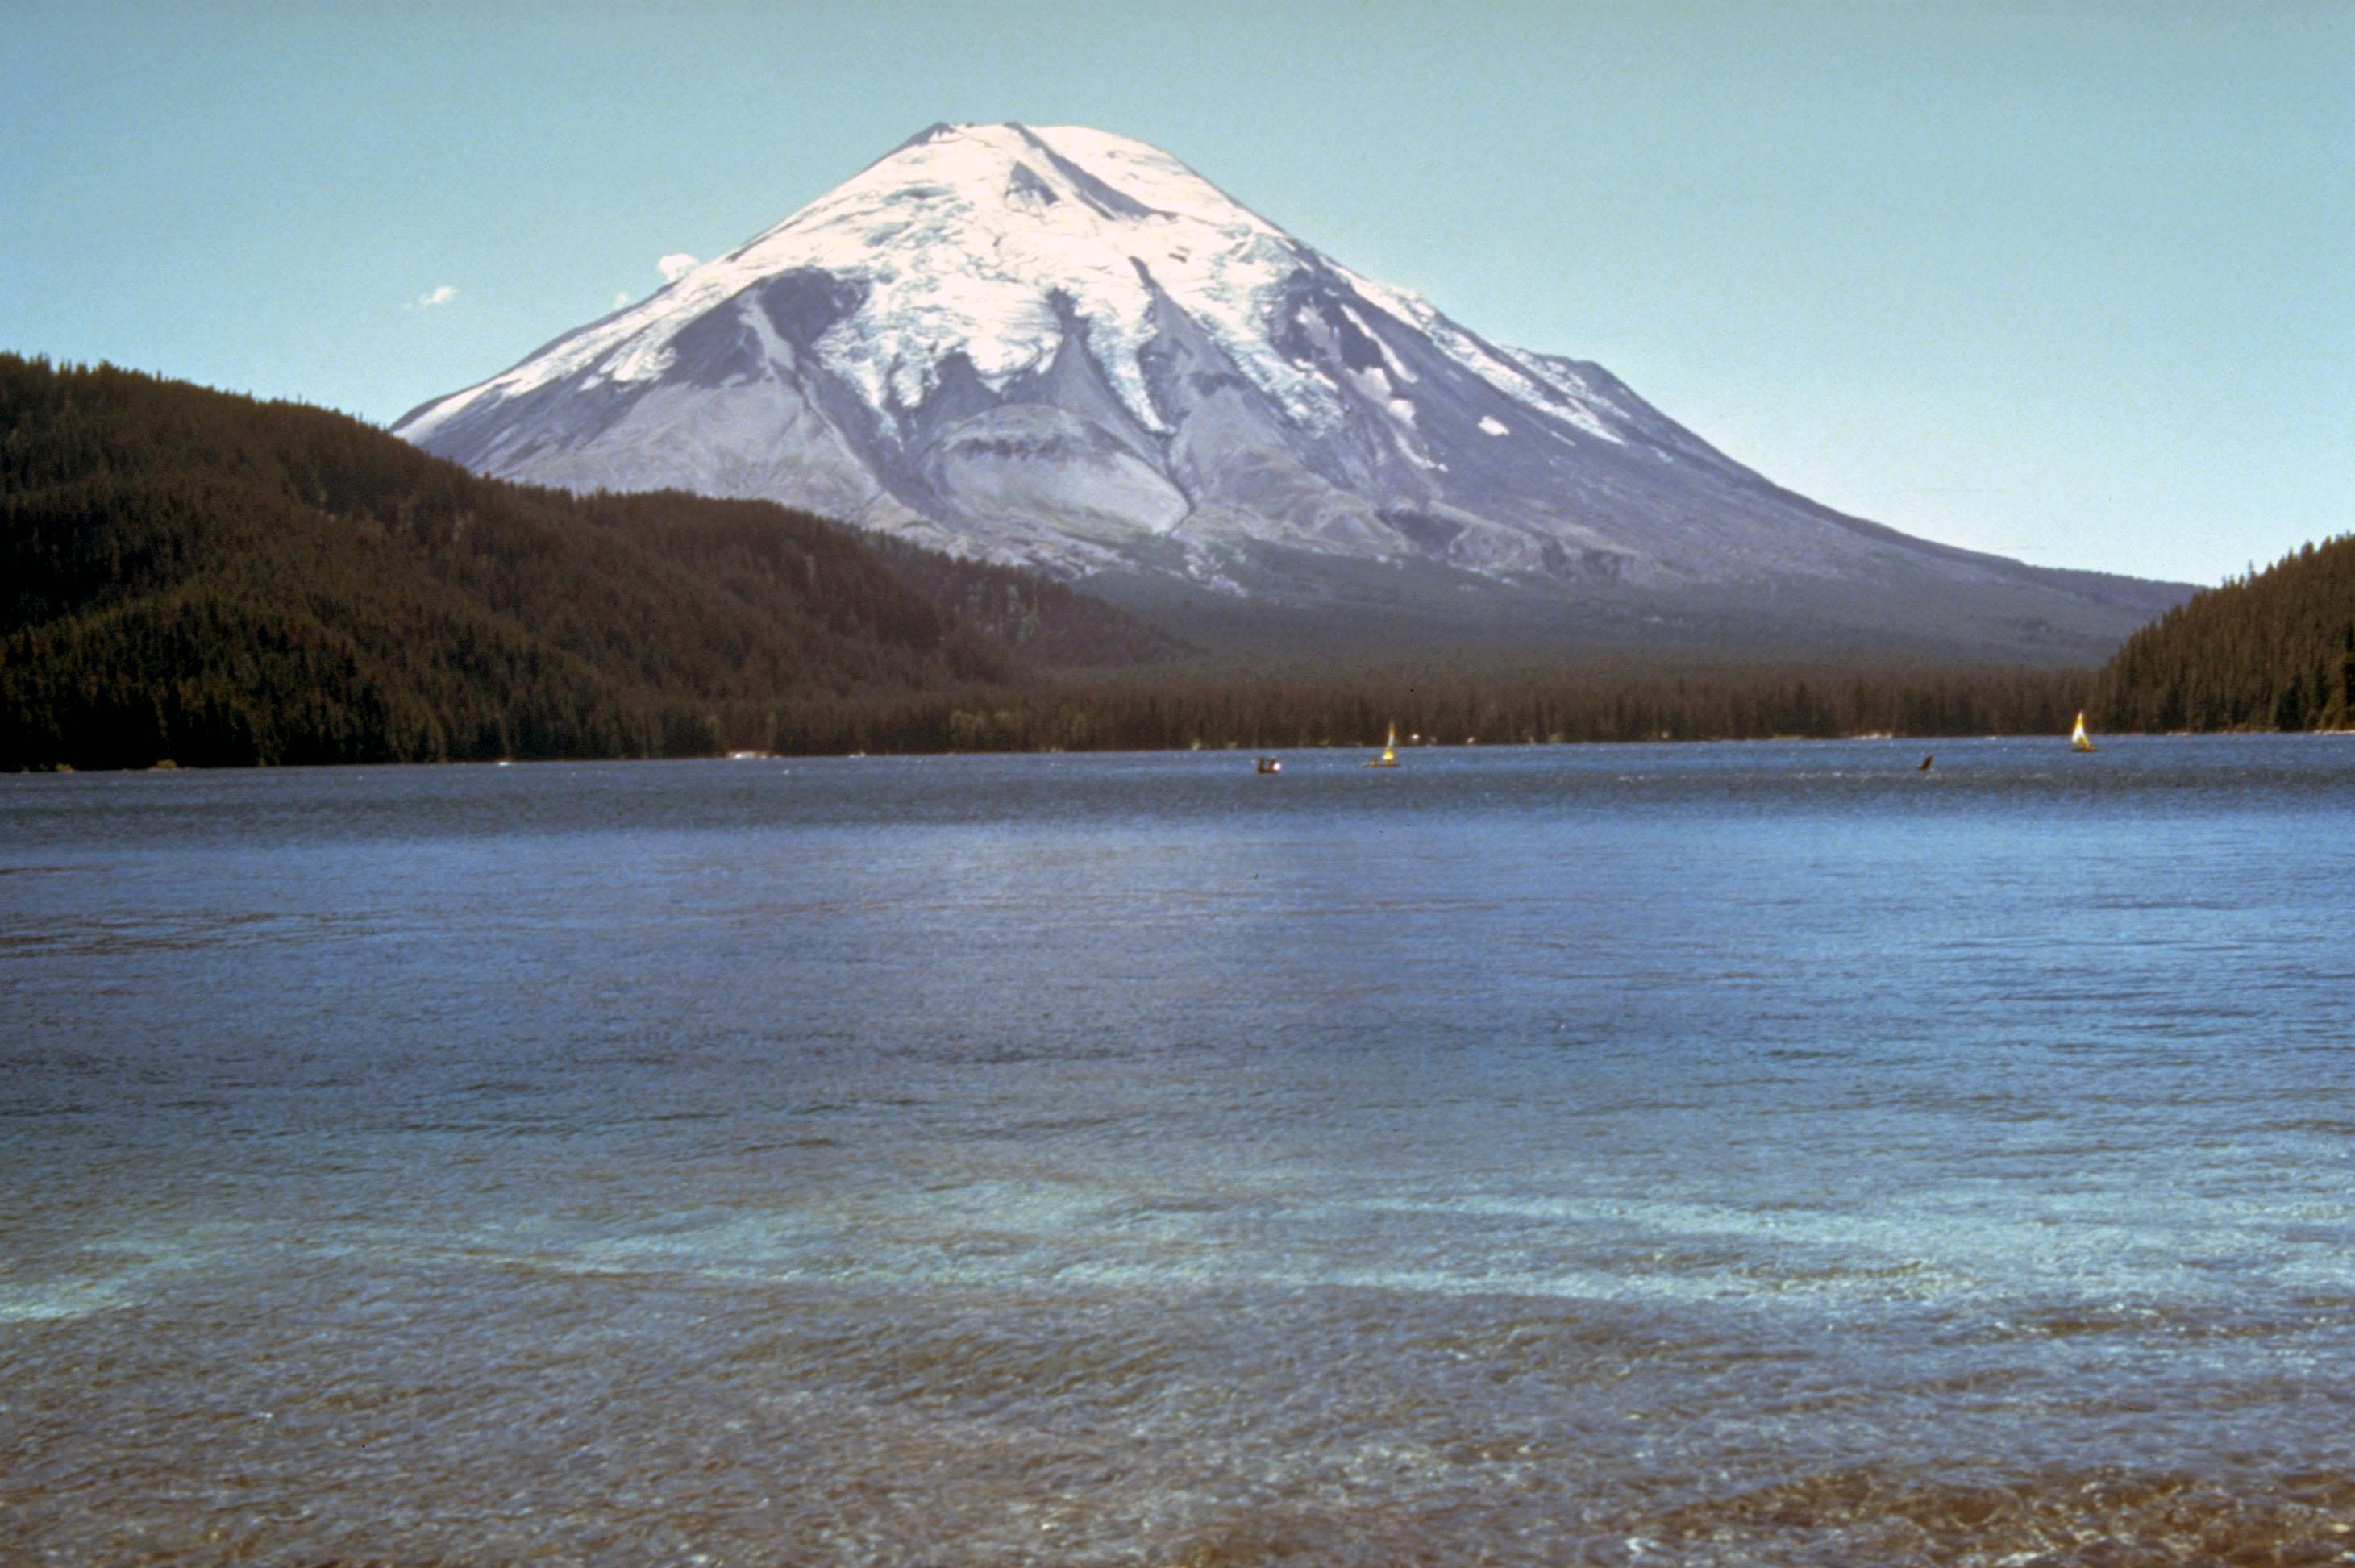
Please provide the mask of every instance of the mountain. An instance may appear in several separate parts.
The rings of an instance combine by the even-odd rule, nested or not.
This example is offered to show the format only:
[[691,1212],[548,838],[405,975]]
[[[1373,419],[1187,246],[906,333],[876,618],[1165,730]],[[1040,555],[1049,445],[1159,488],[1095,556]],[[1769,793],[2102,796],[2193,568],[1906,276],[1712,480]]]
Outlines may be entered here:
[[1167,656],[1168,638],[1060,585],[1007,569],[896,549],[888,561],[859,534],[773,504],[661,494],[582,497],[477,477],[350,418],[293,404],[271,404],[108,368],[68,369],[0,354],[0,768],[353,762],[693,754],[740,746],[853,749],[860,711],[918,696],[995,700],[1036,684],[1028,663],[1115,665]]
[[2338,730],[2355,728],[2355,534],[2306,546],[2264,571],[2201,592],[2131,637],[2097,677],[2094,709],[2105,729],[2143,731]]
[[2040,568],[1919,540],[1814,504],[1723,455],[1593,363],[1491,344],[1415,295],[1361,276],[1252,213],[1166,153],[1096,130],[935,125],[775,227],[636,304],[557,339],[496,378],[410,411],[393,432],[480,473],[578,490],[678,488],[713,496],[767,497],[953,553],[1048,568],[1188,631],[1245,638],[1271,619],[1388,645],[1414,631],[1704,651],[1889,652],[2055,663],[2095,660],[2188,588]]

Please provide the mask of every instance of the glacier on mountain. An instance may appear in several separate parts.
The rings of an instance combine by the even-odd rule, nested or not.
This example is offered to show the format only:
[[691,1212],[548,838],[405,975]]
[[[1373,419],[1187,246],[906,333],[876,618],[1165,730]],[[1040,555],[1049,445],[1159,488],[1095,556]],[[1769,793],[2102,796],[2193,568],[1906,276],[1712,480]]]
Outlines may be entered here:
[[1599,371],[1486,345],[1415,295],[1359,276],[1248,211],[1177,160],[1146,144],[1083,127],[935,126],[742,247],[683,271],[654,295],[561,338],[496,378],[411,411],[396,432],[488,473],[577,487],[666,485],[781,499],[959,549],[1082,572],[1124,563],[1124,543],[1173,534],[1197,550],[1248,539],[1355,556],[1438,555],[1478,571],[1643,571],[1645,553],[1582,522],[1573,498],[1541,494],[1465,505],[1463,435],[1491,436],[1508,409],[1530,429],[1626,446],[1631,430],[1667,423]]
[[2035,569],[1915,540],[1785,492],[1667,418],[1596,364],[1489,343],[1416,294],[1356,273],[1246,209],[1167,153],[1099,130],[935,125],[734,251],[683,269],[653,295],[559,338],[496,377],[411,411],[395,433],[488,475],[581,489],[663,488],[770,498],[947,549],[1077,575],[1141,570],[1240,593],[1252,576],[1238,564],[1264,549],[1379,562],[1417,560],[1512,583],[1646,592],[1783,583],[2029,584]]

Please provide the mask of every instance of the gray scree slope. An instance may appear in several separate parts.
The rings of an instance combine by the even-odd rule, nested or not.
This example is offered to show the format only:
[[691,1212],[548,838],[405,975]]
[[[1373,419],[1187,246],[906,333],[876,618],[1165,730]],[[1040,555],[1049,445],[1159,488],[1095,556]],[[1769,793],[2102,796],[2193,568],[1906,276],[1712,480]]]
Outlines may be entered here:
[[411,411],[394,432],[486,475],[581,489],[677,489],[772,499],[952,551],[1040,568],[1169,605],[1190,591],[1231,602],[1365,599],[1366,565],[1415,566],[1415,582],[1479,589],[1467,603],[1552,603],[1560,615],[1642,610],[1691,644],[1776,644],[1776,619],[1855,644],[2045,661],[2095,656],[2186,589],[2040,568],[1933,544],[1816,506],[1716,452],[1594,364],[1489,344],[1412,294],[1360,276],[1249,212],[1165,153],[1092,129],[935,125],[739,251],[695,268],[648,299],[555,340],[499,377]]

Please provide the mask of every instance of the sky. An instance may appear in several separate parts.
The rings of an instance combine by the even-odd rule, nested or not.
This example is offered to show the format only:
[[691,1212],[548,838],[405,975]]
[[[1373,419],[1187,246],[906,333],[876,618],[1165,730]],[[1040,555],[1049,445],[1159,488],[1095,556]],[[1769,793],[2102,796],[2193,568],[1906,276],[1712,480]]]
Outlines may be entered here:
[[1092,124],[1163,147],[1267,219],[1361,273],[1411,288],[1492,341],[1600,361],[1669,416],[1789,489],[1921,536],[2045,564],[2212,583],[2355,523],[2355,0],[1883,3],[1383,4],[1383,0],[748,4],[0,4],[0,351],[121,365],[390,422],[414,405],[490,377],[564,332],[661,285],[663,259],[731,250],[936,121]]

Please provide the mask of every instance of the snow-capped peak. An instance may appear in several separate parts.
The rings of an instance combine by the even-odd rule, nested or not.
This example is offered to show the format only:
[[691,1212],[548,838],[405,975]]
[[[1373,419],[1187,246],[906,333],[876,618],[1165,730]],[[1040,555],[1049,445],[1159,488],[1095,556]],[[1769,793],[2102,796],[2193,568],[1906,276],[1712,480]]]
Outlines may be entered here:
[[[1326,569],[1319,557],[1437,566],[1588,596],[1708,589],[1689,603],[1703,619],[1723,612],[1723,583],[1806,581],[1804,617],[1832,603],[1820,585],[1843,581],[1863,624],[1913,624],[1907,605],[1948,607],[1956,592],[2030,570],[1936,549],[1832,513],[1774,486],[1666,418],[1595,364],[1502,346],[1457,324],[1421,296],[1349,271],[1241,206],[1182,163],[1146,144],[1085,127],[934,125],[744,245],[710,261],[665,256],[663,289],[560,338],[496,378],[414,410],[395,432],[487,475],[580,489],[677,489],[771,499],[954,551],[1080,574],[1162,573],[1212,592],[1389,605],[1360,566]],[[1985,628],[2041,624],[2067,607],[2003,587],[1982,605]]]
[[1062,301],[1132,416],[1146,430],[1162,429],[1138,364],[1138,351],[1151,337],[1156,289],[1200,323],[1253,380],[1302,419],[1328,422],[1338,412],[1327,386],[1270,348],[1263,325],[1305,250],[1177,160],[1146,144],[1090,128],[936,125],[736,251],[689,270],[646,300],[575,334],[502,376],[410,416],[400,433],[421,442],[462,408],[580,376],[626,383],[661,376],[674,334],[758,281],[801,269],[819,269],[862,289],[866,304],[817,345],[822,359],[878,407],[915,407],[930,393],[942,358],[961,352],[986,385],[1044,368],[1068,331]]
[[[1145,539],[1171,538],[1205,559],[1252,541],[1379,560],[1420,553],[1480,571],[1621,578],[1642,556],[1601,526],[1665,464],[1750,478],[1591,365],[1501,347],[1455,324],[1423,297],[1353,272],[1244,208],[1178,159],[1143,143],[1086,127],[933,125],[749,242],[709,261],[666,256],[663,289],[551,344],[498,377],[412,411],[396,432],[491,474],[581,487],[678,487],[774,498],[956,549],[1083,572],[1139,560]],[[1590,471],[1610,453],[1645,461],[1606,481]]]

